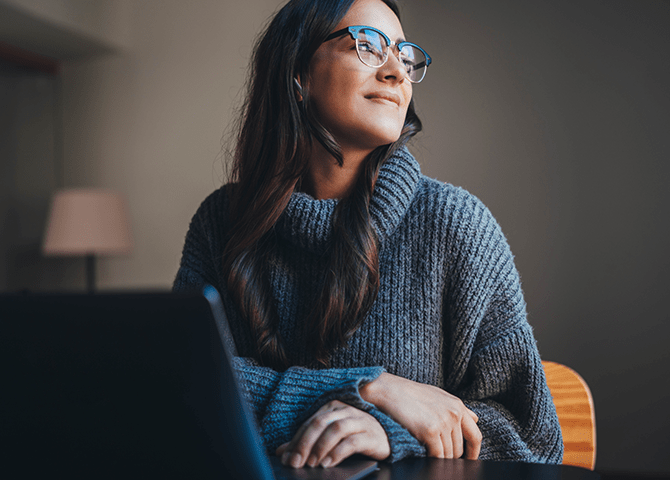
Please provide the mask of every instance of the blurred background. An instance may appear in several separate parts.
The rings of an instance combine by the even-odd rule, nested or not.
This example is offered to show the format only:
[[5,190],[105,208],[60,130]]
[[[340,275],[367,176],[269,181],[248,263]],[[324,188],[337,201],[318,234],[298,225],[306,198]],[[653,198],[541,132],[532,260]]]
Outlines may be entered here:
[[[422,84],[415,86],[415,101],[425,129],[411,147],[426,175],[464,187],[482,199],[498,219],[511,244],[522,279],[530,317],[543,358],[564,363],[580,372],[591,387],[595,402],[598,435],[597,470],[609,471],[670,472],[670,373],[668,296],[670,177],[670,2],[661,0],[563,0],[555,3],[532,0],[406,0],[401,5],[405,36],[424,47],[435,60]],[[101,187],[116,190],[127,200],[134,245],[131,255],[99,258],[97,274],[99,289],[169,289],[176,272],[188,223],[201,201],[224,181],[227,159],[222,147],[241,98],[252,41],[282,1],[179,0],[0,0],[0,291],[84,290],[84,258],[42,256],[41,247],[50,201],[55,191],[65,187]]]

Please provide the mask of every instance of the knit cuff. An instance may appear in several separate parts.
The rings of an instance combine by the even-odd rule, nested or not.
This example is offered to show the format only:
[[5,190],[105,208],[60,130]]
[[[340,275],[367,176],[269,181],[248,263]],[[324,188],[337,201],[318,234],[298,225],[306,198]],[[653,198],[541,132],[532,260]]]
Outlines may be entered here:
[[300,425],[317,411],[317,410],[330,401],[334,400],[338,400],[369,413],[370,409],[375,409],[374,405],[369,403],[362,399],[359,392],[360,387],[377,379],[385,370],[381,367],[368,367],[366,368],[357,368],[359,376],[346,380],[334,388],[325,392],[313,403],[311,407],[304,412],[300,419]]
[[386,461],[392,463],[407,457],[426,457],[426,448],[407,430],[377,408],[373,408],[368,413],[378,420],[385,431],[389,440],[391,452]]
[[531,463],[543,463],[560,464],[562,460],[563,447],[559,425],[553,431],[554,435],[548,435],[541,429],[536,433],[535,438],[523,438],[519,432],[523,430],[511,413],[501,405],[491,400],[479,401],[463,400],[463,403],[479,417],[478,426],[483,436],[479,460],[511,461]]

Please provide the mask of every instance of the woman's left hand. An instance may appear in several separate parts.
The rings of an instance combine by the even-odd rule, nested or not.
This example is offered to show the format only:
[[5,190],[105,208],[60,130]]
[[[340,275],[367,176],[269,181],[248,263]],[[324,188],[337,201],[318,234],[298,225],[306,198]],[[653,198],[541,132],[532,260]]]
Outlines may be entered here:
[[313,467],[319,465],[323,467],[335,466],[346,458],[356,453],[364,454],[376,460],[382,460],[390,456],[390,446],[385,432],[377,420],[368,413],[337,400],[333,400],[322,407],[313,415],[303,423],[291,441],[278,447],[276,454],[281,460],[283,464],[295,468],[300,468],[306,465]]

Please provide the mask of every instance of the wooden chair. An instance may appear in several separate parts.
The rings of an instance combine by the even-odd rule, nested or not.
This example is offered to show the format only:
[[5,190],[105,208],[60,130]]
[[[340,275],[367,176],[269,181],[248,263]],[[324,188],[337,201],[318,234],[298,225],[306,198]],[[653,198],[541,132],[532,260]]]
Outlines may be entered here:
[[595,465],[596,447],[595,413],[593,400],[589,387],[579,374],[565,365],[548,361],[543,361],[546,378],[557,412],[564,442],[564,455],[563,464],[577,466],[593,470]]

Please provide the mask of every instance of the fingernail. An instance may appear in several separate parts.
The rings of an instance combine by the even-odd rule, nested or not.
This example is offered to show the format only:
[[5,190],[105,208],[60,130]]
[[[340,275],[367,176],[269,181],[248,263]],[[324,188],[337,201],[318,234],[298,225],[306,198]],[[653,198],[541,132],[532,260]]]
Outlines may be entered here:
[[290,459],[290,463],[293,468],[300,468],[302,465],[302,458],[300,454],[296,453],[292,454]]
[[317,457],[314,455],[310,455],[310,456],[307,461],[307,464],[311,467],[315,467],[317,464]]
[[329,457],[325,457],[321,462],[321,466],[324,468],[328,468],[331,464],[332,463],[332,459]]

